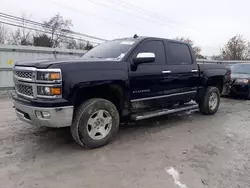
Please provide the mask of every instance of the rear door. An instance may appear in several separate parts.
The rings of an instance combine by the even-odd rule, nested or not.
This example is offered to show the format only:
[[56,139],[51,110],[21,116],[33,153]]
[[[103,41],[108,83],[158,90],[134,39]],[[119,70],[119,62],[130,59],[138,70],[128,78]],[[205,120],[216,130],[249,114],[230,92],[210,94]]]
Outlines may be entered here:
[[171,97],[167,98],[172,101],[174,100],[181,101],[187,101],[191,99],[194,99],[197,93],[198,88],[199,84],[199,69],[196,63],[194,55],[192,55],[192,50],[190,46],[184,43],[177,42],[173,41],[165,41],[167,58],[167,68],[162,72],[167,75],[168,75],[167,94]]

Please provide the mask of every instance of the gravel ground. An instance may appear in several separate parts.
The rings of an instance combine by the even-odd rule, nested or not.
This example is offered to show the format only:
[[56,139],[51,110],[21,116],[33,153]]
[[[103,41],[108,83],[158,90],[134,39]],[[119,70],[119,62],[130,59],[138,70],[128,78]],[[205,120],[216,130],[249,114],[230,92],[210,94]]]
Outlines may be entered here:
[[[72,139],[68,128],[60,129],[37,128],[19,121],[16,117],[10,100],[0,99],[0,176],[1,188],[12,188],[16,187],[27,188],[53,188],[57,187],[64,188],[118,188],[122,187],[137,188],[173,188],[177,187],[184,188],[197,188],[202,187],[221,188],[250,187],[250,107],[250,101],[230,99],[222,99],[221,107],[215,116],[204,116],[195,111],[142,121],[137,124],[122,126],[116,140],[110,144],[102,148],[94,150],[86,150],[79,147]],[[181,178],[178,179],[178,172]]]

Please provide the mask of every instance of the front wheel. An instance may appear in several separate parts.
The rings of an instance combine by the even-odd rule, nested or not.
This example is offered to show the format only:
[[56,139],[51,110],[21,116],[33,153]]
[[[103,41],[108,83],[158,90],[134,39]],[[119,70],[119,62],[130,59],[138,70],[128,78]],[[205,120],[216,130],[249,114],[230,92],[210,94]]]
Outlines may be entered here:
[[249,90],[247,95],[245,97],[246,100],[250,100],[250,90]]
[[213,87],[208,87],[206,90],[204,97],[203,97],[199,103],[200,112],[206,115],[212,115],[216,113],[219,107],[220,103],[220,93],[218,89],[219,88]]
[[74,119],[71,128],[71,132],[74,139],[77,143],[86,148],[91,149],[97,148],[105,145],[111,141],[115,136],[118,131],[120,121],[119,117],[119,113],[114,104],[107,100],[98,98],[88,100],[78,107],[76,111]]

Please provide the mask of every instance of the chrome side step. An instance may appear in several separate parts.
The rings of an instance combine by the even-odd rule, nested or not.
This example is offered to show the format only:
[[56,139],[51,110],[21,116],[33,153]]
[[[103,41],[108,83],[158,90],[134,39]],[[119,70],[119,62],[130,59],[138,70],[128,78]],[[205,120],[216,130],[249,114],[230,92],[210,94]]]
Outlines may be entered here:
[[191,110],[196,109],[198,109],[198,105],[195,103],[191,104],[185,104],[180,106],[176,106],[170,109],[164,109],[148,112],[139,113],[131,115],[131,119],[136,121],[150,118],[164,115],[171,114],[179,112]]

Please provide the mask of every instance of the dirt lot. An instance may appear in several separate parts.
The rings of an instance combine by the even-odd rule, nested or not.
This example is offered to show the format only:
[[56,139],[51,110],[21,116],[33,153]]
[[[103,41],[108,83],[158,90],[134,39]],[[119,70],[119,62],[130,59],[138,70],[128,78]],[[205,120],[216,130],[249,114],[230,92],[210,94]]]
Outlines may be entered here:
[[[85,150],[79,147],[72,139],[68,129],[58,129],[38,128],[21,122],[16,118],[11,101],[0,99],[0,176],[1,188],[21,187],[26,188],[79,188],[118,188],[122,187],[137,188],[169,188],[180,187],[197,188],[202,187],[221,188],[250,187],[250,101],[227,99],[223,99],[219,112],[213,116],[204,116],[196,112],[174,115],[143,121],[138,124],[127,125],[122,127],[115,141],[109,145],[95,150]],[[178,170],[180,176],[180,180],[173,178]]]

